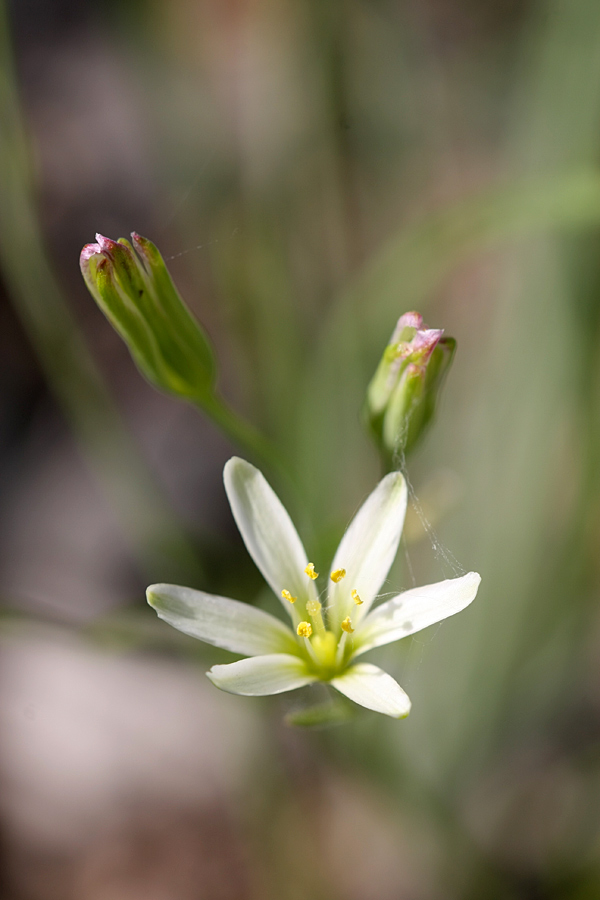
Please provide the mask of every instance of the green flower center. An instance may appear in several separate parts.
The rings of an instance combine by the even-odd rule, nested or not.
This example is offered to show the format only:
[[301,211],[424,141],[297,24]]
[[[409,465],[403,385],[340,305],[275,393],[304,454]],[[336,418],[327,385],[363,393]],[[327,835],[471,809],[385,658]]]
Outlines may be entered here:
[[[306,613],[310,620],[298,622],[296,633],[311,664],[321,676],[327,679],[345,667],[352,650],[349,637],[354,631],[351,618],[349,614],[340,624],[340,633],[337,635],[326,627],[323,617],[322,605],[317,599],[311,599],[306,604]],[[330,576],[332,582],[337,584],[344,579],[347,573],[343,567],[332,572]],[[313,563],[309,563],[303,572],[312,580],[316,580],[318,576]],[[298,600],[286,589],[282,589],[281,596],[293,605]],[[363,602],[356,589],[351,589],[351,598],[358,607]]]

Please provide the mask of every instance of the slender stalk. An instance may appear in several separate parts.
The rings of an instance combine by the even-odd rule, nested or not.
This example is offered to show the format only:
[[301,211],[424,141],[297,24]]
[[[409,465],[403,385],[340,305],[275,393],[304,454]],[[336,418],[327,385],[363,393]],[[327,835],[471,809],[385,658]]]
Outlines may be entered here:
[[272,474],[278,487],[293,505],[295,511],[301,514],[304,508],[297,484],[284,464],[273,443],[251,424],[242,418],[221,398],[216,394],[197,401],[196,406],[236,445],[261,468]]
[[273,446],[269,441],[259,430],[243,419],[216,394],[197,403],[198,408],[214,422],[229,438],[258,463],[272,469],[282,475],[282,464]]

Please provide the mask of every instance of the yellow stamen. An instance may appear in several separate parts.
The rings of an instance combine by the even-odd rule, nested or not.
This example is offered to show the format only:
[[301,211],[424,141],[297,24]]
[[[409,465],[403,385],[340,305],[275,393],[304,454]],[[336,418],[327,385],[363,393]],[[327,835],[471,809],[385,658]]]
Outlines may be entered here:
[[312,634],[312,627],[310,623],[306,622],[300,622],[297,627],[297,632],[298,636],[305,638],[309,638]]
[[353,633],[354,631],[352,625],[350,616],[347,616],[341,623],[341,627],[344,632],[349,633]]
[[352,598],[354,601],[356,605],[362,605],[364,601],[361,598],[356,589],[353,589],[351,593]]
[[335,583],[339,583],[346,575],[346,571],[343,567],[332,572],[330,576],[331,580]]
[[281,591],[281,596],[292,604],[293,604],[297,601],[297,597],[293,597],[289,591],[285,589]]
[[312,580],[316,580],[318,578],[318,574],[315,570],[314,564],[311,561],[305,568],[305,574],[309,576]]

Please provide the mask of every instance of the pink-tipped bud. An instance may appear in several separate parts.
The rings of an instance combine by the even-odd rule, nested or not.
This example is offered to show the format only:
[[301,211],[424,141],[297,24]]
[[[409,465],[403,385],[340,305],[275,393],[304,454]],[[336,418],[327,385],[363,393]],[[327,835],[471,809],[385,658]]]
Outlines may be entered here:
[[371,429],[382,451],[388,460],[392,460],[397,453],[408,452],[416,443],[424,432],[433,415],[439,387],[453,357],[456,342],[451,338],[445,338],[441,329],[427,329],[419,312],[409,312],[400,317],[367,392],[367,415]]
[[85,245],[80,254],[80,267],[88,289],[108,319],[128,345],[134,359],[143,374],[157,387],[190,399],[204,399],[212,393],[214,379],[214,360],[207,336],[186,307],[175,287],[158,249],[149,241],[136,234],[132,235],[137,253],[128,241],[121,238],[116,241],[97,233],[96,242]]

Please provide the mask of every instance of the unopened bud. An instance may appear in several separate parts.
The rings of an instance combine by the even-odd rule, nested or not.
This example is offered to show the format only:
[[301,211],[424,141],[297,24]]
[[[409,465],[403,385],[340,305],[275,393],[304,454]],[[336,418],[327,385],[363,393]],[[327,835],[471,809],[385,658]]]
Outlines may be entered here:
[[123,238],[115,241],[96,234],[97,243],[85,245],[80,256],[80,266],[87,287],[103,312],[127,345],[139,369],[154,385],[171,393],[191,399],[203,399],[212,392],[215,373],[215,365],[211,346],[205,333],[184,303],[173,283],[159,250],[148,240],[132,233],[133,246]]
[[424,328],[421,314],[411,312],[401,316],[367,391],[367,414],[370,426],[380,448],[387,458],[392,458],[396,453],[408,453],[417,442],[432,419],[443,378],[452,360],[456,345],[454,338],[443,337],[443,330]]

